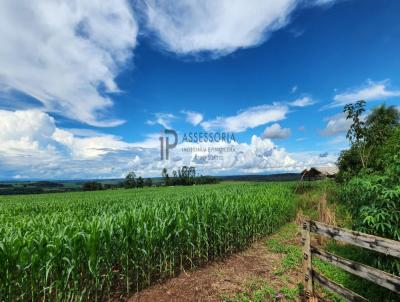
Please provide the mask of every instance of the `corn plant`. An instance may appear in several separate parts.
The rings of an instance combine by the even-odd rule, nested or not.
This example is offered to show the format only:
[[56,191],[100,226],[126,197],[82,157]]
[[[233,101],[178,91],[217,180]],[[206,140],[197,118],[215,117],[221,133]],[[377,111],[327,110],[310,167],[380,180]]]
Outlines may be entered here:
[[114,190],[110,191],[16,196],[0,197],[0,301],[101,301],[130,295],[145,287],[175,275],[184,269],[194,268],[242,249],[261,237],[274,231],[281,225],[294,217],[296,207],[292,193],[292,184],[247,184],[229,185],[222,184],[205,186],[168,188],[151,188],[140,190]]

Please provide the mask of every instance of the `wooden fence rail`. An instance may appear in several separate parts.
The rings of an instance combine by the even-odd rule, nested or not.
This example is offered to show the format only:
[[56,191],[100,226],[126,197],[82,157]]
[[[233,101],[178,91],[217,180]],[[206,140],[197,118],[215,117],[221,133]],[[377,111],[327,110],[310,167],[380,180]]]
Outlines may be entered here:
[[307,299],[314,297],[313,288],[313,284],[315,280],[322,286],[328,288],[348,301],[368,301],[367,299],[326,278],[312,268],[312,258],[315,257],[339,267],[344,270],[388,289],[400,295],[400,277],[387,273],[366,265],[340,257],[319,249],[311,245],[311,233],[315,233],[327,237],[388,255],[400,258],[400,242],[363,233],[336,227],[318,222],[314,221],[304,221],[302,227],[303,256],[304,281],[305,294]]

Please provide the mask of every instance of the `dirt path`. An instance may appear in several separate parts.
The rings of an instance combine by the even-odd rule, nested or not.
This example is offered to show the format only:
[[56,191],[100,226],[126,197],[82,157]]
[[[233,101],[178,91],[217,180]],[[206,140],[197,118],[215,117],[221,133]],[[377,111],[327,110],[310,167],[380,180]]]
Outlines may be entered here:
[[129,302],[156,302],[217,301],[295,301],[299,299],[299,291],[301,280],[301,258],[300,235],[295,224],[291,223],[281,228],[277,233],[252,245],[244,251],[226,258],[225,260],[213,263],[205,267],[189,272],[183,272],[177,277],[169,280],[162,284],[155,285],[138,293],[130,298]]

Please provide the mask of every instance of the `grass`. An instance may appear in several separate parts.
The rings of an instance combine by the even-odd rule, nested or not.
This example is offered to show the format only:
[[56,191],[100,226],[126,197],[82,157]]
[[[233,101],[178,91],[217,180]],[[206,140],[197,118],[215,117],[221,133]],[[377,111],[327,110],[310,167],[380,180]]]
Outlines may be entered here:
[[287,301],[296,301],[302,291],[302,284],[300,283],[289,286],[292,282],[289,278],[289,275],[296,275],[301,266],[301,248],[298,244],[298,226],[294,223],[287,223],[280,228],[271,236],[265,242],[268,251],[272,254],[279,254],[280,258],[280,263],[279,268],[274,271],[275,278],[271,281],[261,277],[248,280],[242,291],[234,295],[221,297],[223,301],[227,302],[252,301],[250,302],[273,301],[284,299]]
[[[337,187],[333,182],[319,182],[315,183],[309,183],[300,188],[302,194],[298,195],[300,209],[304,215],[314,220],[321,220],[320,214],[318,210],[318,206],[324,193],[327,193],[327,209],[335,215],[337,225],[341,227],[351,229],[352,225],[352,218],[345,204],[337,203],[336,195]],[[313,266],[325,276],[339,284],[367,298],[371,301],[400,301],[400,298],[394,293],[368,281],[348,273],[333,265],[322,261],[318,259],[313,259]],[[345,245],[332,240],[327,240],[322,242],[322,249],[345,258],[370,265],[374,262],[375,254],[364,249],[349,245]],[[320,289],[326,299],[333,301],[344,301],[336,295],[326,290]]]
[[274,236],[266,241],[267,248],[272,252],[276,253],[280,253],[284,254],[281,265],[273,274],[281,275],[287,271],[293,269],[298,268],[301,263],[302,255],[301,249],[298,245],[292,244],[296,239],[298,228],[295,223],[290,223],[281,228]]
[[264,280],[252,280],[251,284],[249,284],[245,291],[246,292],[239,293],[230,297],[228,296],[222,297],[223,301],[228,302],[256,302],[271,301],[275,300],[276,294],[276,290],[267,284],[266,284]]
[[[399,296],[392,292],[369,281],[353,275],[344,271],[341,269],[331,264],[322,261],[316,258],[313,262],[313,266],[326,277],[361,295],[371,301],[384,301],[388,302],[400,300]],[[365,263],[367,259],[371,257],[371,253],[367,252],[363,249],[348,245],[337,244],[335,241],[329,241],[326,245],[324,249],[330,252],[343,257],[349,259],[363,263]],[[327,297],[334,301],[344,301],[328,291],[324,291]]]
[[221,297],[224,302],[255,302],[274,301],[279,300],[283,298],[288,301],[294,301],[298,299],[301,288],[301,284],[296,287],[291,287],[285,286],[281,287],[277,286],[276,282],[269,283],[265,280],[261,278],[249,281],[251,282],[246,286],[244,291],[231,296],[226,295]]

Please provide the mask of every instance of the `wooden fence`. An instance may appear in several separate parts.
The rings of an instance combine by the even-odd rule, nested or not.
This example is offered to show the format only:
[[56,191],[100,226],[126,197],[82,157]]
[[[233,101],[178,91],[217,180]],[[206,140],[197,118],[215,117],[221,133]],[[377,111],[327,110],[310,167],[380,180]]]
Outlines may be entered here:
[[303,256],[304,258],[303,264],[305,273],[304,278],[304,287],[306,299],[314,298],[313,285],[315,280],[322,286],[336,293],[348,301],[367,301],[369,300],[330,280],[314,270],[312,266],[312,256],[332,264],[348,272],[386,288],[400,295],[400,277],[387,273],[366,265],[340,257],[319,249],[311,245],[311,233],[315,233],[336,240],[342,241],[357,246],[385,254],[400,258],[400,242],[363,233],[353,231],[328,225],[314,221],[304,221],[302,227]]

